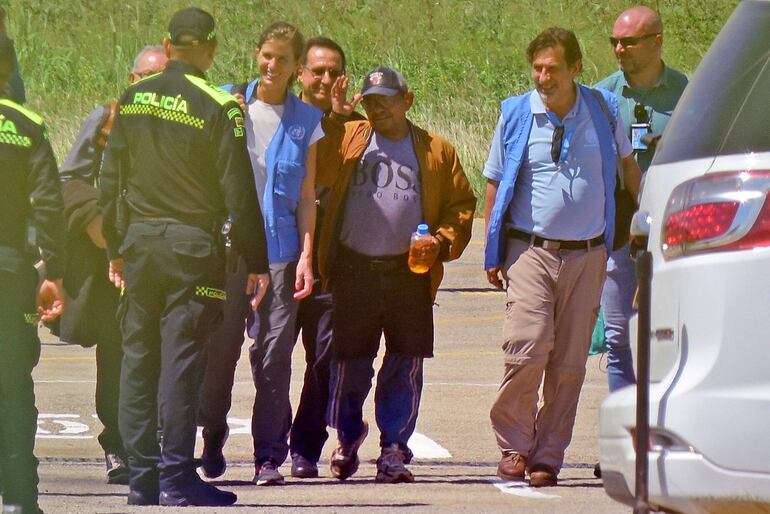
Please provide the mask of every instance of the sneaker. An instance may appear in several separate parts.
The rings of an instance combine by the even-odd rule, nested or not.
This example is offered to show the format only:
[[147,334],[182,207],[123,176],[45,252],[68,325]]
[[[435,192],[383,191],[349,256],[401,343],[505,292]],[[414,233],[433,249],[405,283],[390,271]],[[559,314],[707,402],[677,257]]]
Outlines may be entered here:
[[107,474],[107,483],[109,484],[128,485],[129,481],[129,469],[124,460],[120,455],[113,453],[106,453],[105,458]]
[[274,463],[270,459],[260,464],[257,470],[253,481],[255,482],[257,486],[269,486],[284,485],[285,481],[283,475],[278,470]]
[[349,445],[342,444],[337,448],[333,452],[330,459],[330,468],[332,475],[340,480],[344,480],[350,477],[358,470],[359,464],[359,458],[357,452],[368,434],[368,424],[364,419],[363,423],[363,430],[359,438]]
[[206,478],[213,479],[222,476],[226,470],[226,461],[222,451],[229,434],[229,428],[219,429],[209,429],[204,427],[202,432],[204,444],[201,459],[201,466],[203,474]]
[[405,463],[407,459],[404,452],[397,443],[382,448],[380,457],[377,460],[377,473],[375,481],[379,483],[410,483],[414,482],[414,478],[411,472],[406,468]]
[[178,490],[162,491],[159,497],[159,505],[164,506],[226,506],[234,504],[237,500],[237,496],[234,493],[221,490],[199,479],[195,481],[193,486]]
[[292,459],[291,476],[297,478],[317,478],[319,475],[317,464],[307,459],[299,454],[293,454]]

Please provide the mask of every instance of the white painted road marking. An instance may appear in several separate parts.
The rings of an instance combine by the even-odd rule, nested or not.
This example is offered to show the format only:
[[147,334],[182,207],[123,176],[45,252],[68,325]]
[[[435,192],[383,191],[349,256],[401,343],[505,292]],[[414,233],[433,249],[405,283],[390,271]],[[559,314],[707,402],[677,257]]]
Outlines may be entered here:
[[414,432],[408,442],[409,447],[415,458],[424,459],[451,458],[451,453],[446,449],[433,440],[418,432]]
[[504,481],[500,479],[490,479],[491,483],[503,493],[523,497],[535,499],[555,499],[561,497],[557,495],[542,493],[528,486],[526,482],[520,482]]
[[[81,417],[76,414],[38,414],[36,438],[45,439],[92,439],[93,435],[83,435],[91,429],[88,425],[73,420]],[[51,424],[63,426],[63,430],[56,430],[54,433]],[[42,428],[44,424],[49,428]]]
[[[38,417],[38,424],[36,437],[40,439],[91,439],[95,436],[86,434],[92,429],[89,425],[77,421],[81,416],[77,414],[58,414],[40,413]],[[414,432],[408,443],[415,457],[419,459],[444,459],[452,457],[451,453],[445,448],[422,433]],[[230,427],[229,435],[251,435],[251,418],[242,418],[228,417],[227,421]],[[202,428],[198,427],[196,436],[201,437]],[[90,416],[96,419],[96,414]]]

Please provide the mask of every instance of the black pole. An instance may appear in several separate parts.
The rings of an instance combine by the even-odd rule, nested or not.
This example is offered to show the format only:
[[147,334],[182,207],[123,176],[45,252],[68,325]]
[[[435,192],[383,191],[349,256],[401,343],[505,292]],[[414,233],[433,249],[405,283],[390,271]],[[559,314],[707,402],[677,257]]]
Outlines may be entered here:
[[648,482],[649,464],[648,456],[649,436],[649,393],[650,371],[650,342],[651,324],[650,320],[651,300],[652,257],[650,251],[639,251],[636,258],[636,268],[638,283],[638,314],[637,369],[636,427],[635,449],[636,463],[634,514],[649,514],[648,498],[649,494]]

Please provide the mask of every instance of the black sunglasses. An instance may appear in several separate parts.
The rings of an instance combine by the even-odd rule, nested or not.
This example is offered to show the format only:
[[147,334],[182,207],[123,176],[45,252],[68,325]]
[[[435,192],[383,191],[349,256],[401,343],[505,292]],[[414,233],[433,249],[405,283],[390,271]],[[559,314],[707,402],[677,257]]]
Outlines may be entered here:
[[643,104],[637,103],[634,108],[634,114],[637,123],[649,123],[649,116],[645,107]]
[[660,33],[647,34],[647,35],[632,37],[623,37],[621,38],[609,37],[609,41],[614,48],[619,42],[623,47],[634,46],[646,39],[660,35]]
[[564,125],[556,126],[553,132],[551,146],[551,157],[554,163],[557,164],[559,163],[563,141],[564,131]]

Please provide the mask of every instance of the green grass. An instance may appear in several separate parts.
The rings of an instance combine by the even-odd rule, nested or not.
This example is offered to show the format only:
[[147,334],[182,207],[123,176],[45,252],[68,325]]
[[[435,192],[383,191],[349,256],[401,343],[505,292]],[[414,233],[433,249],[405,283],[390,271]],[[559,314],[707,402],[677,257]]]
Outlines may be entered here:
[[[399,68],[417,97],[410,117],[418,124],[446,136],[457,146],[465,169],[478,196],[484,188],[481,174],[501,99],[532,88],[524,50],[530,40],[547,26],[559,25],[576,31],[584,56],[584,71],[580,81],[591,84],[617,68],[607,38],[617,14],[634,3],[621,1],[559,0],[520,1],[500,0],[237,0],[197,2],[217,18],[220,47],[216,62],[208,76],[217,84],[254,76],[253,56],[259,31],[269,23],[282,19],[298,25],[306,37],[323,34],[338,40],[348,53],[349,72],[358,86],[365,71],[382,64]],[[81,121],[94,106],[119,95],[136,51],[145,45],[162,41],[171,13],[191,2],[177,0],[152,2],[145,0],[11,0],[5,4],[9,12],[9,32],[16,42],[22,73],[28,89],[29,106],[47,119],[55,152],[61,161],[74,138]],[[669,65],[691,74],[738,0],[666,0],[647,3],[662,14],[665,26],[664,58]]]

